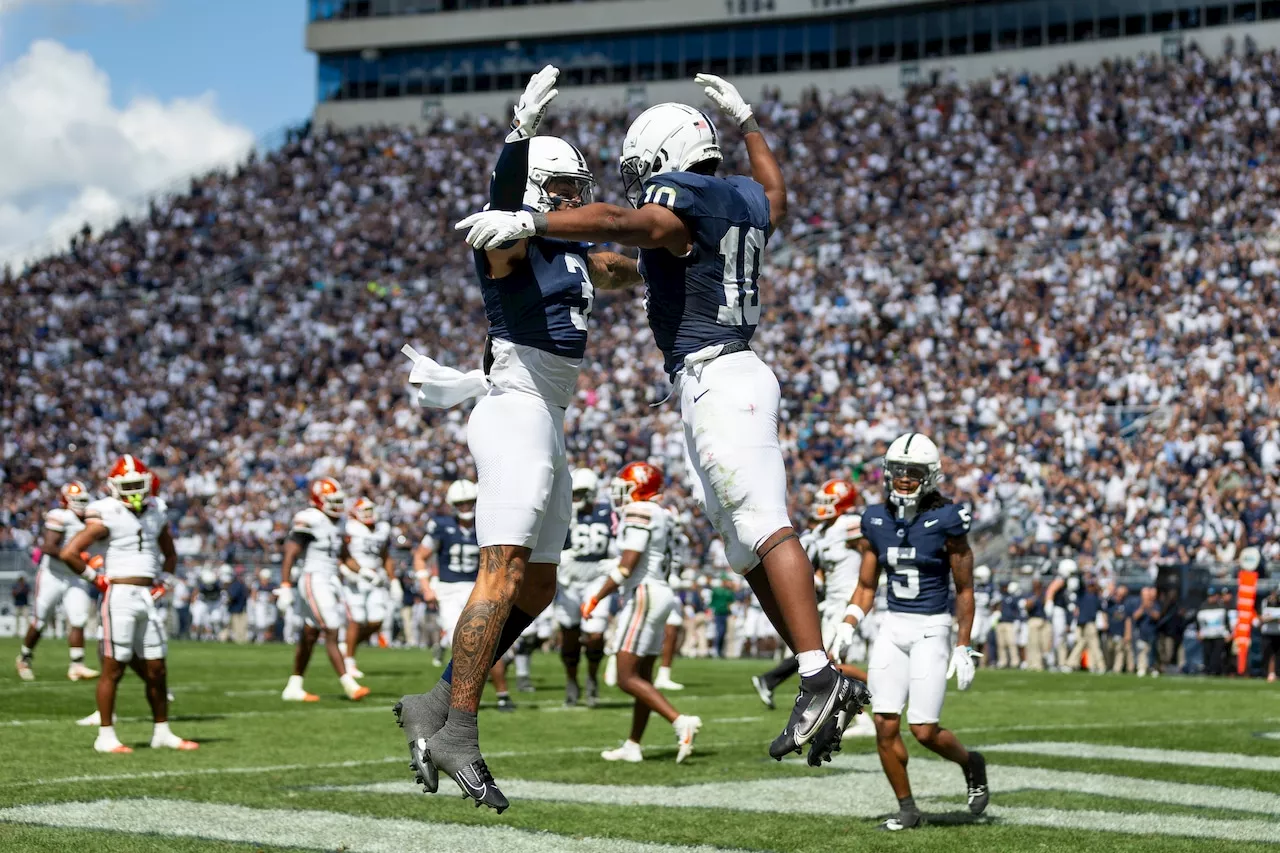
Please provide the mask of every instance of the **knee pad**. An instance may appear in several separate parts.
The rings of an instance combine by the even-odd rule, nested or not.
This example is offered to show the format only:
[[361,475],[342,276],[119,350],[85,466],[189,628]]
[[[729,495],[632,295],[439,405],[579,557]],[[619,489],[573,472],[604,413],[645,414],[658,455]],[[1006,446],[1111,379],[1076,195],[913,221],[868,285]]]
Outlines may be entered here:
[[590,647],[585,650],[585,655],[589,663],[599,663],[605,657],[603,648],[594,647]]

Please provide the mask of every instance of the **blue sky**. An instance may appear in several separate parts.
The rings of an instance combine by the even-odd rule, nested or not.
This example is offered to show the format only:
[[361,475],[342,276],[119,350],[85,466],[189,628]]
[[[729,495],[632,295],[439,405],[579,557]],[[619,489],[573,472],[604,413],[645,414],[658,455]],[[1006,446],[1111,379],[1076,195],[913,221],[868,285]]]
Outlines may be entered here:
[[219,115],[259,136],[307,117],[313,104],[315,84],[314,58],[303,49],[307,0],[24,0],[0,18],[0,63],[14,60],[38,39],[52,39],[73,50],[86,52],[111,79],[112,101],[119,106],[138,96],[152,96],[162,101],[214,92]]

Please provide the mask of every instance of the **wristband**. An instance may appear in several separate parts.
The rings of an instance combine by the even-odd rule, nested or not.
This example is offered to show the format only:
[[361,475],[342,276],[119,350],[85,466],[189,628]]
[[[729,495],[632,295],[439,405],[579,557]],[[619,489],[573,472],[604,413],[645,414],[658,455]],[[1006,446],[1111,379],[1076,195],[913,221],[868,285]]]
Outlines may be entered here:
[[621,588],[627,579],[626,575],[622,574],[620,568],[615,566],[609,573],[608,578]]
[[865,619],[865,612],[862,608],[855,604],[849,604],[846,609],[845,616],[847,618],[853,616],[858,623]]
[[548,229],[547,214],[539,212],[532,214],[532,218],[535,236],[545,236]]
[[760,132],[759,126],[753,114],[740,124],[740,130],[744,135],[755,132]]

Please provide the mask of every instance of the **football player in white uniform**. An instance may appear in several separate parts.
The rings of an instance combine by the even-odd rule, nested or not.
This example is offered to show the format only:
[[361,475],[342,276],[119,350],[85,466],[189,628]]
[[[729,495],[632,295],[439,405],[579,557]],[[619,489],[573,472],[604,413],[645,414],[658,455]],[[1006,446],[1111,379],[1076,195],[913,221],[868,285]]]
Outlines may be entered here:
[[[681,630],[684,623],[683,607],[678,593],[675,604],[665,626],[662,652],[658,670],[653,682],[655,687],[660,690],[679,691],[684,689],[684,685],[674,681],[671,675],[672,665],[678,650]],[[671,537],[673,545],[669,550],[669,559],[663,573],[674,589],[682,588],[681,573],[683,566],[687,564],[689,545],[688,537],[681,528],[677,517],[672,515],[672,528]]]
[[323,635],[326,652],[347,697],[356,702],[369,694],[369,689],[359,684],[347,670],[338,642],[341,627],[339,564],[344,564],[358,573],[360,567],[351,556],[342,533],[341,522],[346,497],[338,483],[327,477],[314,480],[308,489],[312,506],[295,514],[290,534],[284,546],[281,587],[278,591],[278,603],[283,610],[293,605],[292,571],[296,562],[302,560],[300,579],[300,606],[304,624],[295,655],[293,671],[282,694],[284,701],[316,702],[319,697],[304,690],[303,678],[317,640]]
[[609,761],[641,762],[643,758],[640,743],[651,711],[658,713],[671,723],[677,740],[677,763],[683,762],[693,751],[694,740],[702,724],[699,717],[680,714],[652,682],[654,664],[661,651],[667,619],[675,604],[675,597],[664,576],[670,558],[672,515],[658,503],[665,479],[661,470],[645,462],[633,462],[624,467],[611,483],[611,494],[620,517],[619,544],[622,556],[596,592],[581,606],[584,619],[590,617],[602,598],[619,591],[625,603],[617,624],[617,686],[636,699],[629,738],[617,749],[603,752],[601,757]]
[[[892,441],[884,459],[887,502],[870,506],[862,517],[862,536],[855,544],[862,556],[859,583],[844,620],[851,628],[864,617],[873,600],[882,568],[889,574],[888,607],[873,645],[868,668],[879,755],[888,780],[899,802],[900,812],[882,825],[887,831],[918,827],[923,819],[913,799],[907,772],[907,751],[899,733],[904,705],[910,730],[921,745],[963,768],[970,811],[977,816],[985,809],[989,798],[984,756],[963,746],[953,733],[938,725],[948,679],[955,674],[959,690],[967,690],[975,674],[970,638],[974,615],[973,554],[967,538],[971,522],[969,509],[942,496],[936,489],[942,473],[937,445],[920,433],[908,433]],[[955,590],[956,642],[951,647],[951,580]]]
[[351,572],[345,565],[340,566],[344,579],[344,595],[348,620],[345,663],[347,671],[359,680],[364,674],[357,668],[355,657],[357,647],[379,631],[387,614],[390,601],[387,590],[394,572],[394,567],[389,548],[391,532],[389,524],[378,521],[376,505],[366,497],[361,497],[353,505],[345,529],[348,550],[360,568],[358,573]]
[[[71,570],[94,582],[104,594],[101,605],[103,670],[97,691],[98,714],[101,724],[93,749],[106,753],[129,753],[133,751],[121,743],[112,726],[117,686],[126,665],[131,665],[144,680],[154,722],[151,747],[194,751],[199,745],[172,734],[167,721],[168,701],[166,662],[166,634],[154,601],[165,594],[178,560],[167,522],[165,503],[153,494],[156,481],[146,466],[129,454],[119,458],[106,477],[111,497],[91,502],[85,510],[85,526],[61,549],[60,558]],[[105,575],[87,566],[80,555],[98,540],[106,540]]]
[[69,626],[68,641],[70,660],[67,676],[72,681],[96,678],[100,674],[84,665],[84,629],[88,620],[91,598],[87,582],[67,567],[58,557],[59,551],[85,526],[83,518],[91,499],[87,486],[78,480],[62,485],[59,494],[61,506],[46,513],[41,545],[42,555],[35,583],[35,610],[16,661],[18,674],[25,681],[35,680],[32,665],[33,653],[44,629],[53,622],[59,604],[63,606]]
[[582,604],[599,586],[610,565],[609,559],[613,540],[613,509],[606,504],[597,504],[598,477],[590,468],[578,468],[572,472],[573,512],[568,539],[557,574],[558,588],[554,615],[562,630],[561,657],[566,673],[565,706],[576,706],[579,700],[578,667],[583,651],[587,659],[586,700],[588,707],[595,707],[598,701],[598,679],[600,664],[604,657],[604,632],[607,627],[607,616],[603,611],[584,621],[582,615]]

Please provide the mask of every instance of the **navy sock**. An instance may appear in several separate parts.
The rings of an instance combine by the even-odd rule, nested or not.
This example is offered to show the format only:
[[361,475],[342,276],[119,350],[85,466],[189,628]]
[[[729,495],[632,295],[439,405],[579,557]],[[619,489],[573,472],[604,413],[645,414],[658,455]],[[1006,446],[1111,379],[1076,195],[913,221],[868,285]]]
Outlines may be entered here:
[[[513,606],[501,632],[492,662],[496,663],[516,642],[520,636],[533,622],[536,617],[526,613],[518,607]],[[441,676],[443,681],[452,684],[453,664],[451,659]]]

